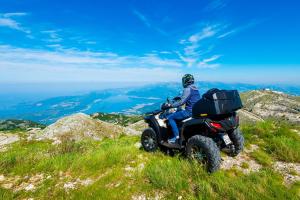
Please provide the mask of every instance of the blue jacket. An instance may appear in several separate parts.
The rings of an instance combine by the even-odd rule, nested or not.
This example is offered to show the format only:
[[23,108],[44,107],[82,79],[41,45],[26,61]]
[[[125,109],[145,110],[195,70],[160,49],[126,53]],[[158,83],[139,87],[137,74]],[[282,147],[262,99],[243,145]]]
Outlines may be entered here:
[[184,87],[183,93],[181,97],[181,100],[172,104],[172,107],[177,107],[181,106],[185,104],[185,110],[188,111],[191,115],[192,111],[192,108],[195,103],[201,98],[200,95],[199,91],[195,85],[190,85],[185,88]]

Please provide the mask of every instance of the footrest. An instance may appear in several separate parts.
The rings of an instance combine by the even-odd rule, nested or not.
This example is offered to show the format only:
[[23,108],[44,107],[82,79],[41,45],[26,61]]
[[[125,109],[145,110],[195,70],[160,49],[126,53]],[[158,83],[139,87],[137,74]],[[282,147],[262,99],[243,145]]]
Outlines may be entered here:
[[177,143],[173,143],[163,142],[162,145],[168,147],[168,148],[177,149],[181,149],[181,145],[180,145]]

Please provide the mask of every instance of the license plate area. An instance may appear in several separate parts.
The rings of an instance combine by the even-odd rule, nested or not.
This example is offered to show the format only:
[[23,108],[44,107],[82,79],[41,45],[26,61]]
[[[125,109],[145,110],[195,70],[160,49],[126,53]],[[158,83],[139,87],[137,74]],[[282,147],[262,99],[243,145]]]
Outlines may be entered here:
[[231,141],[228,135],[229,134],[224,134],[222,137],[223,140],[226,145],[232,144],[231,143]]

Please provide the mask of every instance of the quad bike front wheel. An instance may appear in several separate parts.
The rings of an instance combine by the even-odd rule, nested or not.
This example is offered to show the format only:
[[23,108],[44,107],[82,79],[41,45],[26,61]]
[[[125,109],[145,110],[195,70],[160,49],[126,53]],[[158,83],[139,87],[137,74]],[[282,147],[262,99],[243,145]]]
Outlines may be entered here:
[[149,152],[153,152],[157,150],[158,146],[157,137],[155,132],[152,128],[148,128],[144,130],[141,137],[141,143],[144,149]]
[[220,167],[221,159],[220,155],[220,151],[215,142],[210,138],[199,135],[195,135],[188,140],[186,148],[186,151],[188,158],[196,160],[200,163],[204,165],[210,173],[217,171]]

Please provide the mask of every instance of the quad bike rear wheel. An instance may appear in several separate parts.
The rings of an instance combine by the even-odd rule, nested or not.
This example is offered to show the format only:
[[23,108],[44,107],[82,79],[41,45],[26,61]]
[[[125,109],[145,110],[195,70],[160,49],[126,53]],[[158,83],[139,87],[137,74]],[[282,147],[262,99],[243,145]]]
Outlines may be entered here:
[[220,167],[221,159],[220,155],[220,151],[215,142],[210,138],[203,136],[199,135],[195,135],[188,140],[186,148],[186,151],[188,158],[197,160],[197,161],[205,166],[210,173],[217,171]]
[[157,137],[155,132],[152,128],[148,128],[144,130],[141,137],[141,143],[144,149],[149,152],[153,152],[157,150],[158,148],[158,144]]
[[234,157],[236,156],[243,151],[244,147],[244,138],[241,131],[239,129],[235,129],[234,131],[229,134],[228,134],[234,146],[234,151],[229,155],[232,155]]

